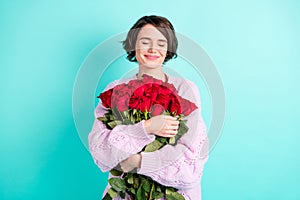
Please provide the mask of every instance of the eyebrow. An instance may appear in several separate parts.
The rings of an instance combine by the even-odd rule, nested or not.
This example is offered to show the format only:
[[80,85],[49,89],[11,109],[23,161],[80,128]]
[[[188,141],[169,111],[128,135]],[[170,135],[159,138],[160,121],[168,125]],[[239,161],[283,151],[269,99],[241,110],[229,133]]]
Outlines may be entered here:
[[[139,40],[145,39],[150,40],[152,39],[148,37],[141,37]],[[164,42],[168,42],[164,39],[158,39],[158,41]]]

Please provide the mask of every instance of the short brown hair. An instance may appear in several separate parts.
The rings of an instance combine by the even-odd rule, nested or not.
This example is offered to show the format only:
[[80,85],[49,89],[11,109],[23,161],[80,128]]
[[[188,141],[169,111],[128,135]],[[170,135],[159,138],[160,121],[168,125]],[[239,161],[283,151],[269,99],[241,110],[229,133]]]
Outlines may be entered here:
[[166,38],[167,40],[167,51],[164,63],[173,58],[177,58],[177,53],[176,53],[178,45],[178,43],[173,26],[169,20],[167,18],[159,16],[153,15],[149,15],[151,16],[144,16],[139,19],[131,28],[128,33],[126,39],[121,43],[123,43],[123,47],[127,53],[127,59],[132,62],[137,62],[135,55],[135,47],[138,34],[142,27],[147,24],[150,24],[157,28]]

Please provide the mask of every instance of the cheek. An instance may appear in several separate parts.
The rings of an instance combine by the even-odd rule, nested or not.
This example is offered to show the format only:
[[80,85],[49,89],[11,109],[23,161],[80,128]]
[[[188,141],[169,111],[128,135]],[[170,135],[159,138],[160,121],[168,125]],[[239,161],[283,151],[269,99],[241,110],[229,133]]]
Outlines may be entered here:
[[136,60],[140,63],[144,62],[143,61],[142,55],[143,53],[140,49],[136,49],[135,54]]
[[138,47],[136,47],[135,51],[137,56],[139,53],[140,55],[144,53],[145,53],[146,50],[142,48]]
[[164,60],[167,54],[167,52],[165,51],[161,53],[161,55],[163,58]]

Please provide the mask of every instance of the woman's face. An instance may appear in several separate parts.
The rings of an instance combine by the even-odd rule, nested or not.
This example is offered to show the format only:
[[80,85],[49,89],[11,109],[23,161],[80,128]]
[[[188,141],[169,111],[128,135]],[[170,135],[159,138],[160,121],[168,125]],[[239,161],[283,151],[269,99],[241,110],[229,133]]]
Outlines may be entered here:
[[158,30],[152,25],[150,24],[145,24],[141,29],[138,34],[135,49],[136,54],[136,58],[139,64],[140,65],[145,66],[150,68],[154,68],[161,67],[164,60],[166,56],[167,50],[167,40],[162,33]]

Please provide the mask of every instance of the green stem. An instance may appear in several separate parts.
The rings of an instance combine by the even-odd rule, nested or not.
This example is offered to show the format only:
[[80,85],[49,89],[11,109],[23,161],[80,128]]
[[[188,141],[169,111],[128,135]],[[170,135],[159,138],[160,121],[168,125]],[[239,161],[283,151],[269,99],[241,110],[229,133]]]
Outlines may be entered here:
[[146,111],[143,113],[144,115],[145,120],[148,120],[148,112]]
[[152,193],[154,189],[155,183],[154,185],[154,181],[153,180],[152,186],[150,191],[149,200],[152,200]]

